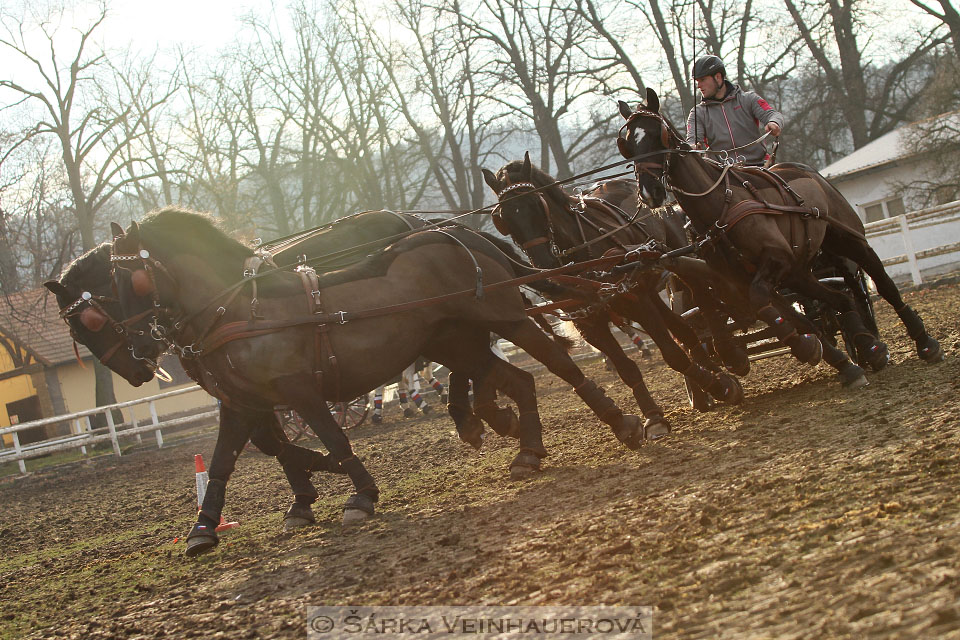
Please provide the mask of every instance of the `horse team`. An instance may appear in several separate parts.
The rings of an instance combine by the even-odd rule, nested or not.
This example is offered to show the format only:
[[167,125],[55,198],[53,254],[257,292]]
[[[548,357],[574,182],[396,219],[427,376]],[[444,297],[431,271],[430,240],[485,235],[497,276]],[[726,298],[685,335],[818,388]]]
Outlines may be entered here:
[[[852,261],[866,270],[901,318],[922,359],[936,363],[944,354],[917,314],[903,300],[864,237],[862,223],[840,194],[811,168],[785,163],[766,171],[716,163],[690,149],[660,112],[655,92],[636,111],[621,103],[625,124],[617,147],[634,165],[637,181],[611,180],[576,198],[525,159],[482,174],[499,200],[492,219],[525,252],[527,260],[502,239],[461,226],[388,211],[364,212],[256,251],[228,237],[205,215],[168,207],[125,229],[113,224],[113,239],[72,262],[59,281],[48,282],[74,338],[135,387],[151,379],[162,353],[175,353],[190,376],[221,401],[220,425],[206,495],[187,542],[187,556],[214,548],[228,479],[247,440],[280,462],[295,497],[284,518],[287,529],[315,522],[311,506],[318,496],[310,475],[320,471],[349,475],[355,489],[344,505],[345,524],[372,516],[380,491],[327,408],[327,400],[337,402],[366,393],[401,373],[420,356],[450,368],[448,409],[462,439],[479,448],[485,423],[498,433],[519,440],[509,475],[518,480],[539,469],[546,455],[532,375],[493,355],[490,334],[506,337],[567,382],[624,445],[634,449],[671,431],[634,361],[624,353],[610,331],[611,319],[636,321],[660,349],[666,363],[704,393],[729,404],[744,400],[738,377],[749,372],[749,359],[732,334],[760,320],[802,363],[828,362],[851,389],[866,384],[862,364],[878,370],[887,363],[886,346],[867,329],[856,304],[845,294],[821,285],[810,273],[814,263]],[[633,393],[643,418],[625,413],[579,370],[564,348],[531,319],[520,285],[527,284],[572,318],[583,337],[604,354]],[[855,364],[783,297],[785,287],[833,306],[854,343]],[[683,282],[710,328],[712,349],[705,351],[701,337],[659,297],[666,269]],[[327,455],[288,442],[272,411],[281,403],[296,410],[325,444]],[[675,193],[683,211],[661,207],[667,187]],[[497,405],[498,392],[513,399],[518,412]]]

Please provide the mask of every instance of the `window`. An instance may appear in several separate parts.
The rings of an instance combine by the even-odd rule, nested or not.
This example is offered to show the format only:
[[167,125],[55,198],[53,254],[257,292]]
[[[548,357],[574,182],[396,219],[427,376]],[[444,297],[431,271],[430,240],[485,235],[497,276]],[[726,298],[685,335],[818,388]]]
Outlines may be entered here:
[[865,219],[867,223],[878,221],[884,218],[884,214],[882,204],[876,204],[864,207]]
[[898,196],[866,205],[861,205],[865,223],[875,222],[887,218],[899,216],[905,214],[905,207],[902,198]]
[[158,377],[159,389],[165,389],[179,386],[193,382],[183,369],[178,359],[173,357],[167,357],[162,360],[161,365],[166,372],[172,377],[172,382],[166,382]]

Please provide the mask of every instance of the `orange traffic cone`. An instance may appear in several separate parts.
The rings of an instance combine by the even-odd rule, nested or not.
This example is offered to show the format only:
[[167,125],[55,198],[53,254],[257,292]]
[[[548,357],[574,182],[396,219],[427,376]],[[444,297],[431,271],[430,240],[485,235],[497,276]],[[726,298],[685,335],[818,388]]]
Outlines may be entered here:
[[[201,508],[209,479],[201,454],[195,454],[195,461],[197,497],[198,510]],[[215,530],[219,532],[238,526],[239,522],[226,522],[221,514],[220,523]]]

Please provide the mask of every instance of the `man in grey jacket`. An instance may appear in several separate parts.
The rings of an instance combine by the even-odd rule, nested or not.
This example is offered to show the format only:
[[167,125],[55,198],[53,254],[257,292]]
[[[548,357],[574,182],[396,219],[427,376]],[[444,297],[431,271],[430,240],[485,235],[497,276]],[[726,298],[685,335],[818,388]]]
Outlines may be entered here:
[[[761,136],[760,127],[774,136],[779,136],[783,125],[783,116],[755,92],[743,90],[726,79],[725,67],[719,57],[709,54],[696,60],[693,74],[702,96],[701,101],[691,110],[687,123],[687,142],[696,148],[709,148],[716,151],[727,150],[752,142]],[[750,165],[762,165],[769,157],[766,147],[761,143],[736,152],[735,161]]]

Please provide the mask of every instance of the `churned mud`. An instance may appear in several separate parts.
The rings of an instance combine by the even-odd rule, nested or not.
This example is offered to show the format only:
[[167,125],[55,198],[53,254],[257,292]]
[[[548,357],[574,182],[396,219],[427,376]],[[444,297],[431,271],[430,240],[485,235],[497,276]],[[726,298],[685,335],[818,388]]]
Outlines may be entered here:
[[[628,452],[560,380],[542,373],[537,381],[549,458],[532,481],[509,482],[508,466],[515,444],[491,434],[480,454],[458,441],[446,416],[362,426],[350,432],[356,450],[378,480],[382,494],[376,518],[349,531],[340,526],[340,510],[351,488],[343,477],[314,477],[322,497],[315,507],[319,525],[282,534],[282,513],[291,498],[278,464],[258,453],[244,452],[229,488],[225,516],[240,523],[212,553],[192,561],[183,557],[183,538],[195,516],[193,453],[212,454],[213,439],[48,471],[0,484],[0,637],[113,638],[155,637],[304,638],[307,604],[593,604],[654,606],[654,631],[657,638],[960,637],[960,319],[960,286],[948,285],[907,295],[948,354],[940,365],[923,364],[887,305],[877,303],[880,326],[893,360],[859,392],[844,391],[825,364],[811,369],[784,357],[758,362],[744,382],[746,403],[697,415],[687,408],[681,380],[656,357],[640,364],[675,429],[672,438]],[[623,407],[636,411],[631,395],[597,362],[584,367]]]

